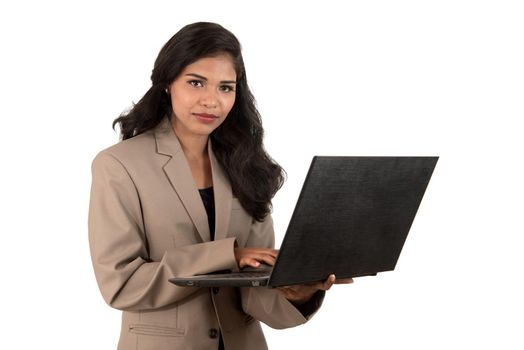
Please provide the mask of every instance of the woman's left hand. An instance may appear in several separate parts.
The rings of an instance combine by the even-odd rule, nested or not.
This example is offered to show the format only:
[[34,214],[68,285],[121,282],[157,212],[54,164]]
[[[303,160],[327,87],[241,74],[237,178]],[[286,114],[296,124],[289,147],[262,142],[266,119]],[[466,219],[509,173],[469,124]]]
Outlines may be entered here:
[[353,283],[353,279],[350,278],[346,279],[339,279],[337,280],[335,275],[331,274],[325,281],[308,284],[304,284],[288,286],[280,287],[276,288],[284,295],[284,297],[296,305],[300,305],[305,303],[310,300],[315,293],[320,290],[326,291],[330,289],[333,284],[348,284]]

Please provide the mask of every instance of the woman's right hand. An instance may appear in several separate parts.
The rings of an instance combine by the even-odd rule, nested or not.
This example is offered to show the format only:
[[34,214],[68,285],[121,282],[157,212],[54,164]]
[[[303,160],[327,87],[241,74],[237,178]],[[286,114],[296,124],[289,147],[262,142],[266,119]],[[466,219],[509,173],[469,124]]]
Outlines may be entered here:
[[272,266],[274,265],[278,252],[278,250],[267,248],[235,248],[234,250],[235,258],[239,267],[240,268],[249,267],[259,267],[261,263],[263,263]]

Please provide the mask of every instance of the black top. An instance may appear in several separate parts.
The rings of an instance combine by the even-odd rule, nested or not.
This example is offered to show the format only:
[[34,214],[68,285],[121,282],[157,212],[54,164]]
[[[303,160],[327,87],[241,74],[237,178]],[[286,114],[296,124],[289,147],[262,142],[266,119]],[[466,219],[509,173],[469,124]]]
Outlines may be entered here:
[[[213,187],[202,189],[198,189],[203,202],[208,218],[208,222],[211,240],[214,240],[215,232],[215,211],[214,194]],[[221,333],[219,333],[219,350],[223,350],[224,346],[222,338]]]
[[[203,202],[208,218],[208,223],[210,232],[211,240],[214,240],[215,232],[215,210],[214,195],[213,186],[205,189],[198,189]],[[321,300],[324,292],[318,291],[316,296],[312,297],[309,301],[304,304],[300,305],[296,305],[297,309],[306,317],[311,314],[320,306],[319,300]],[[219,336],[219,350],[224,350],[224,345],[223,340],[220,331]]]
[[208,218],[208,223],[210,232],[211,240],[214,240],[215,232],[215,211],[214,194],[213,187],[202,189],[198,189],[203,202]]

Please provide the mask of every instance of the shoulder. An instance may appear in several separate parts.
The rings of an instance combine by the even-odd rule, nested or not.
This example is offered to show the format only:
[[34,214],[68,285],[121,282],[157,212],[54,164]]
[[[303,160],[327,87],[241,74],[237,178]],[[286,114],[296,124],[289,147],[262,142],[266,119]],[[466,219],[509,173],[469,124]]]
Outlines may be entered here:
[[135,157],[139,155],[155,152],[156,149],[154,133],[150,131],[144,133],[129,139],[121,141],[111,146],[104,149],[98,153],[95,159],[103,157],[111,156],[115,158],[124,160],[130,157]]
[[156,152],[156,145],[154,133],[155,132],[149,131],[129,139],[121,141],[118,143],[104,149],[96,155],[93,161],[93,167],[97,164],[112,163],[116,162],[121,163],[124,167],[131,166],[136,163],[140,163],[144,159],[152,158]]

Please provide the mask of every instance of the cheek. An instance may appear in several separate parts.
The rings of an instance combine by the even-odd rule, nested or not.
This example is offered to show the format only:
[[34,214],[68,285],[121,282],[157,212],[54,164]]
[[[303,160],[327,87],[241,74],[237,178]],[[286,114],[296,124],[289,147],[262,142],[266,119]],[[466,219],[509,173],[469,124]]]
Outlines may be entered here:
[[172,94],[172,108],[175,113],[180,113],[186,111],[191,107],[192,103],[190,96],[187,96],[183,94]]
[[235,97],[234,95],[231,97],[227,98],[224,102],[224,108],[228,114],[234,105],[235,101]]

